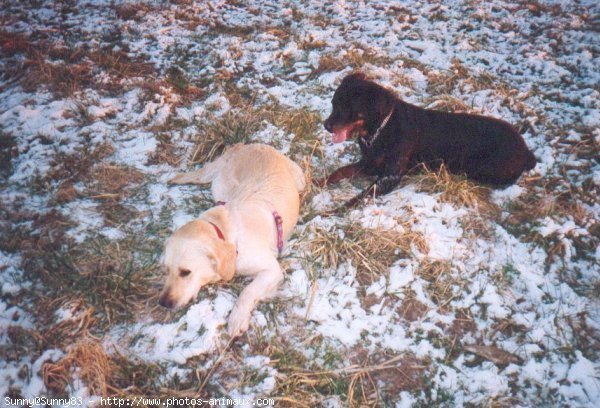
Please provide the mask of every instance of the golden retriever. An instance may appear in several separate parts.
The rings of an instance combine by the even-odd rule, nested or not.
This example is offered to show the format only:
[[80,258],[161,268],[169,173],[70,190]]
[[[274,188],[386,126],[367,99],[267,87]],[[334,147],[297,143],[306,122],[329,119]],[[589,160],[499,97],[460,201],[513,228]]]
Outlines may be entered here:
[[298,165],[269,146],[260,144],[237,144],[227,149],[220,157],[194,172],[177,174],[170,182],[176,184],[201,184],[210,183],[214,201],[223,203],[208,210],[197,219],[182,226],[166,241],[162,261],[168,277],[158,303],[165,307],[174,308],[183,306],[195,298],[201,288],[209,283],[231,280],[235,274],[254,277],[253,281],[242,291],[228,319],[228,333],[233,337],[240,335],[248,329],[252,311],[258,302],[273,295],[283,279],[283,273],[277,260],[278,252],[291,234],[298,217],[300,201],[299,194],[305,187],[305,179],[302,171]]

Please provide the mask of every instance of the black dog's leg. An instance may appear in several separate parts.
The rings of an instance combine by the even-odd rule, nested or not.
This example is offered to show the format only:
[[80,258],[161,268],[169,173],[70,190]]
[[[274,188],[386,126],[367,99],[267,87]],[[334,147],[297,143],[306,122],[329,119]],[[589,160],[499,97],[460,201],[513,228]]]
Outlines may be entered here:
[[[344,204],[339,210],[347,209],[353,207],[366,197],[374,197],[377,195],[386,195],[397,187],[401,179],[406,172],[407,166],[409,159],[408,157],[403,157],[398,160],[395,166],[389,166],[387,173],[392,173],[380,177],[368,188]],[[397,170],[394,173],[393,170]]]
[[316,186],[322,187],[330,184],[334,184],[346,178],[350,178],[350,179],[359,174],[363,171],[364,165],[361,161],[340,168],[336,170],[331,174],[327,177],[317,180],[313,182]]
[[345,203],[339,210],[351,208],[353,207],[367,197],[375,197],[378,195],[384,195],[392,191],[396,187],[397,187],[403,175],[394,175],[390,176],[385,176],[378,179],[368,188]]

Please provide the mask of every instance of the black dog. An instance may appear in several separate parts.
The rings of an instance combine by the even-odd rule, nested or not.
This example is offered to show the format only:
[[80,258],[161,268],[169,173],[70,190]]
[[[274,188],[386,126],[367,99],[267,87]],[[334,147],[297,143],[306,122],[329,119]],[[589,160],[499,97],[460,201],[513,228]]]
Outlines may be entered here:
[[532,169],[536,163],[536,159],[517,130],[505,121],[473,114],[453,113],[423,109],[400,100],[392,92],[369,80],[362,74],[358,73],[345,77],[333,96],[331,114],[324,124],[326,129],[333,134],[333,141],[337,143],[353,136],[357,137],[362,156],[359,162],[338,169],[329,176],[315,183],[322,186],[359,175],[377,176],[376,181],[366,190],[348,202],[344,207],[350,207],[366,196],[386,194],[394,189],[408,170],[420,163],[424,163],[435,168],[442,163],[453,173],[465,174],[471,179],[497,187],[514,183],[523,171]]

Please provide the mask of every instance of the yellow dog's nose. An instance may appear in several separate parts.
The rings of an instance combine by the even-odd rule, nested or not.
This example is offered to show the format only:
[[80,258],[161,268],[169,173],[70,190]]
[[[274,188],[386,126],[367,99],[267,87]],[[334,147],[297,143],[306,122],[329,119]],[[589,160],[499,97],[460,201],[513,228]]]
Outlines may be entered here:
[[159,299],[159,305],[169,309],[173,308],[175,302],[167,295],[162,295]]

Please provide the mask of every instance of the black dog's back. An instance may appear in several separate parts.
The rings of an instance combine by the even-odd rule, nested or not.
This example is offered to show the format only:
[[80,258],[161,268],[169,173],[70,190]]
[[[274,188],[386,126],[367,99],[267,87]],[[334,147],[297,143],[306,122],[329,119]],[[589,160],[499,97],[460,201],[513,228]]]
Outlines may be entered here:
[[514,183],[523,171],[529,170],[535,167],[536,159],[526,146],[522,137],[514,127],[505,121],[479,115],[460,113],[453,113],[424,109],[398,100],[398,109],[413,120],[403,121],[402,137],[416,137],[416,143],[413,162],[427,162],[442,161],[452,173],[464,173],[474,180],[494,185],[504,185]]

